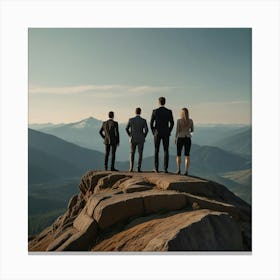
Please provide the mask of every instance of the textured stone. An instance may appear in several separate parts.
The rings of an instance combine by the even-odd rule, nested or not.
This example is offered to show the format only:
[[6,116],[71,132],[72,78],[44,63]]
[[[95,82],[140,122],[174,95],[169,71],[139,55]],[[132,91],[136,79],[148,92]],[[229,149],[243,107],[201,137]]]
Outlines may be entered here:
[[210,213],[199,220],[183,227],[175,234],[173,238],[168,237],[167,240],[164,233],[159,234],[156,238],[149,242],[144,249],[144,251],[156,251],[160,250],[175,251],[240,251],[244,250],[242,236],[240,229],[236,221],[226,214],[219,213]]
[[54,251],[58,248],[64,243],[73,235],[78,231],[72,228],[67,230],[57,238],[52,241],[47,248],[47,251]]
[[111,198],[101,201],[95,209],[94,214],[94,218],[97,222],[100,228],[103,229],[113,225],[119,222],[124,221],[131,217],[135,216],[139,216],[144,214],[144,208],[142,196],[137,196],[130,194],[121,194]]
[[118,190],[107,190],[105,191],[100,192],[102,193],[98,193],[94,195],[93,195],[89,198],[85,207],[87,211],[87,214],[91,217],[93,217],[93,214],[96,207],[101,201],[111,198],[115,195],[120,194],[124,193],[123,192]]
[[154,184],[148,181],[149,180],[144,177],[138,176],[127,179],[128,180],[123,181],[119,186],[119,189],[121,189],[126,192],[130,192],[129,189],[133,189],[136,185],[140,187],[140,186],[144,186],[146,188],[150,189],[154,187]]
[[68,239],[62,245],[55,250],[58,251],[85,251],[89,250],[89,249],[91,245],[91,241],[88,237],[87,239],[85,235],[83,232],[77,232],[77,233],[73,235]]
[[93,192],[95,187],[100,179],[103,177],[107,176],[111,173],[106,172],[102,172],[90,171],[83,176],[81,182],[79,186],[81,193],[85,195],[88,192]]
[[90,250],[90,248],[93,244],[97,235],[97,225],[93,222],[88,230],[89,231],[83,232],[79,231],[73,235],[68,239],[59,247],[58,246],[57,251],[85,251]]
[[237,219],[239,219],[239,209],[230,204],[208,199],[206,198],[193,195],[189,194],[186,193],[185,196],[188,204],[193,205],[191,206],[195,209],[208,209],[222,212],[226,212],[233,216]]
[[126,193],[138,192],[150,190],[154,187],[147,185],[130,185],[132,186],[128,186],[125,190]]
[[94,251],[173,251],[191,251],[226,250],[243,250],[241,231],[233,218],[223,213],[205,209],[201,210],[184,212],[162,217],[157,217],[148,221],[137,224],[102,241],[95,245],[92,249]]
[[156,213],[154,212],[163,211],[171,211],[181,209],[185,207],[186,207],[186,198],[184,194],[179,193],[172,191],[149,191],[141,193],[143,197],[144,202],[145,214]]
[[128,176],[124,174],[115,173],[117,174],[111,174],[101,178],[102,179],[99,179],[97,184],[94,190],[94,193],[98,193],[100,191],[104,189],[112,187],[115,183],[121,179],[123,179],[130,176]]
[[70,198],[67,208],[70,209],[72,209],[76,204],[78,200],[78,195],[74,195],[74,196]]
[[79,194],[71,198],[65,213],[56,219],[52,225],[31,239],[28,244],[29,251],[44,251],[48,250],[61,251],[85,251],[89,250],[108,251],[206,251],[242,250],[246,251],[251,250],[251,207],[223,186],[213,182],[194,177],[160,173],[144,172],[143,173],[90,171],[82,178]]

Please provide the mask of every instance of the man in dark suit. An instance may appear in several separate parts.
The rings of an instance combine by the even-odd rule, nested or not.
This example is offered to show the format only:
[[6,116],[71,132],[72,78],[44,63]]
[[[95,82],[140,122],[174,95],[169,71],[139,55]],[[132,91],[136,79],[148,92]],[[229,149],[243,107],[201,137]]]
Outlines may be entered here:
[[131,137],[130,140],[131,145],[130,160],[130,167],[129,171],[131,172],[133,171],[135,152],[137,146],[138,148],[138,164],[137,168],[138,172],[142,172],[141,169],[143,151],[145,139],[148,133],[148,128],[146,120],[141,117],[141,108],[136,108],[136,116],[132,118],[130,118],[126,127],[127,134]]
[[159,108],[154,110],[153,111],[151,119],[150,124],[151,129],[154,136],[155,151],[154,160],[155,172],[158,172],[159,150],[161,139],[163,143],[164,155],[164,172],[168,174],[168,170],[169,152],[168,153],[169,145],[169,138],[174,125],[174,121],[172,113],[172,111],[166,108],[165,105],[166,100],[164,97],[160,97],[159,100]]
[[118,123],[113,120],[114,118],[114,112],[110,111],[108,115],[110,119],[104,122],[103,122],[102,126],[99,132],[101,136],[104,140],[105,148],[105,157],[104,164],[105,170],[108,170],[108,160],[110,152],[110,150],[112,150],[111,159],[111,171],[118,171],[115,167],[115,159],[116,149],[120,142],[119,137]]

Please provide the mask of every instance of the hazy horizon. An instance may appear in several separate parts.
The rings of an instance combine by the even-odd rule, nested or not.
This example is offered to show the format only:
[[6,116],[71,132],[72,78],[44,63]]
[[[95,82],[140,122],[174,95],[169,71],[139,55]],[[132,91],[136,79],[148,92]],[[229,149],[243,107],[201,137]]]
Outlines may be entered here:
[[28,33],[29,97],[29,123],[65,123],[76,122],[94,115],[97,119],[106,120],[108,111],[115,111],[115,119],[121,123],[125,123],[133,115],[136,107],[142,107],[142,116],[149,120],[153,109],[157,107],[158,97],[165,96],[167,100],[166,107],[173,110],[174,119],[178,119],[181,107],[189,108],[190,116],[196,124],[251,124],[251,29],[246,28],[113,28],[30,28]]
[[[108,119],[109,118],[99,119],[93,116],[87,116],[89,117],[85,117],[79,120],[75,120],[67,122],[29,122],[28,125],[41,125],[45,124],[60,125],[80,122],[81,121],[86,120],[90,118],[93,118],[100,121],[104,121]],[[201,126],[205,125],[206,126],[222,125],[235,126],[251,126],[251,123],[196,123],[196,125]],[[116,118],[114,119],[120,123],[126,123],[126,121],[120,122]],[[149,117],[148,119],[147,117],[147,121],[150,121]],[[133,114],[130,116],[133,117]],[[141,117],[143,117],[142,114]]]

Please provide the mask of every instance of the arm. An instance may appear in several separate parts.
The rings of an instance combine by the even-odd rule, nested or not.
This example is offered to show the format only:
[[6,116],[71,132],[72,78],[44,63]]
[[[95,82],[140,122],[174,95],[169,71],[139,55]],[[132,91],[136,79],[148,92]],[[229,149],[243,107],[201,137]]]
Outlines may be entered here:
[[150,127],[153,134],[154,134],[155,128],[154,124],[155,120],[155,110],[153,110],[150,122]]
[[147,135],[149,130],[148,131],[148,126],[146,120],[145,119],[144,130],[145,139]]
[[191,126],[190,129],[192,133],[194,131],[194,127],[192,119],[191,121]]
[[116,121],[116,135],[117,141],[117,145],[119,145],[120,141],[119,133],[118,124]]
[[99,133],[103,139],[105,138],[104,131],[104,124],[103,122],[101,129],[100,127]]
[[174,126],[174,121],[172,112],[170,109],[170,121],[169,119],[170,124],[169,128],[170,134]]
[[129,137],[130,136],[131,138],[131,129],[130,131],[131,126],[130,119],[129,120],[126,127],[126,131]]
[[175,139],[175,145],[177,142],[177,140],[179,132],[179,120],[177,120],[176,128]]

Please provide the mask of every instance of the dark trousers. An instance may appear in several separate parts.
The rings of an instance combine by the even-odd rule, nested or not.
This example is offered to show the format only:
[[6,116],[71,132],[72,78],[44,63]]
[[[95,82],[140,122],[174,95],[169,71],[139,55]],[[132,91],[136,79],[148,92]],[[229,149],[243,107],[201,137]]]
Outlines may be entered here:
[[164,169],[166,170],[168,169],[169,153],[168,148],[169,150],[169,136],[167,136],[155,135],[154,138],[155,151],[154,158],[154,165],[156,170],[158,170],[158,168],[159,162],[158,164],[159,158],[159,153],[160,143],[162,140],[164,152]]
[[185,138],[178,137],[177,142],[177,156],[181,156],[182,150],[184,146],[184,154],[185,156],[189,156],[191,147],[191,138],[189,137],[183,137]]
[[110,150],[112,151],[111,158],[111,169],[115,167],[115,157],[117,145],[113,145],[107,144],[105,146],[105,155],[104,166],[107,171],[108,166],[108,162],[110,151]]
[[135,156],[136,147],[138,147],[138,163],[137,168],[140,169],[141,169],[142,160],[143,152],[144,142],[140,143],[131,143],[130,160],[130,169],[133,169],[134,164],[134,160]]

